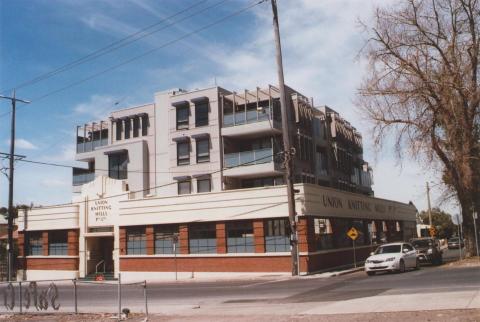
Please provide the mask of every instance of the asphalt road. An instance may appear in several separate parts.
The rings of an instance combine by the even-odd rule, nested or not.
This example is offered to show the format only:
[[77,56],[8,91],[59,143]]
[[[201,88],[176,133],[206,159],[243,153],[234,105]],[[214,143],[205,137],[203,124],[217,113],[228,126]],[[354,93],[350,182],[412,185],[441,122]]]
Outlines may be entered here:
[[[423,266],[419,271],[409,271],[402,274],[378,274],[369,278],[363,271],[341,276],[326,278],[311,276],[296,278],[281,276],[268,276],[247,280],[189,281],[149,284],[147,289],[149,313],[176,314],[184,314],[190,316],[197,314],[240,314],[244,312],[253,312],[259,314],[267,310],[277,313],[284,311],[291,314],[297,312],[307,312],[314,309],[316,305],[331,305],[347,303],[352,306],[365,305],[362,301],[375,301],[376,298],[385,300],[386,296],[396,299],[420,295],[431,299],[438,295],[433,304],[439,305],[445,301],[446,309],[451,309],[448,299],[467,292],[478,295],[480,291],[480,266],[458,267],[445,264],[441,266]],[[117,285],[79,283],[77,289],[79,312],[116,312],[118,308],[117,293]],[[144,285],[122,285],[122,307],[127,307],[136,312],[144,312]],[[60,311],[73,312],[73,288],[71,283],[57,283],[59,292],[57,303],[61,304]],[[469,294],[465,302],[458,302],[459,307],[466,308],[472,301]],[[454,258],[455,252],[446,251],[446,259]],[[46,290],[48,283],[38,283],[39,290]],[[19,297],[17,289],[15,310],[18,310]],[[5,312],[2,298],[0,312]],[[0,292],[0,297],[6,287],[2,286]],[[32,306],[28,311],[36,311]],[[329,312],[336,312],[331,308]],[[418,305],[422,303],[412,303]]]

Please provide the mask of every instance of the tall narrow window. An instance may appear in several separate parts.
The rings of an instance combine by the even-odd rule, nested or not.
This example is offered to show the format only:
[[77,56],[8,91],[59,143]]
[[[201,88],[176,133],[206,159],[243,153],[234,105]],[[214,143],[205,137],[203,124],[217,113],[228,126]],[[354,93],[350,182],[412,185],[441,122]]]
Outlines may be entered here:
[[185,106],[180,106],[176,108],[176,126],[177,130],[186,129],[190,128],[189,127],[189,106],[187,105],[183,105]]
[[186,181],[182,181],[178,182],[178,194],[181,195],[186,194],[190,194],[191,192],[191,181],[189,180],[184,180]]
[[203,179],[197,179],[197,193],[210,192],[211,190],[211,179],[209,178],[205,178]]
[[266,221],[265,234],[265,242],[266,252],[286,252],[290,250],[290,228],[289,224],[288,219],[271,219]]
[[148,135],[149,119],[148,115],[146,114],[147,115],[142,115],[142,136],[146,136]]
[[35,256],[39,256],[43,255],[43,245],[42,232],[28,232],[28,255]]
[[178,142],[177,145],[177,165],[186,165],[190,164],[190,148],[189,150],[190,143],[188,142]]
[[111,154],[109,156],[109,177],[115,179],[127,179],[128,177],[128,152],[121,152],[123,153],[119,153]]
[[200,253],[216,253],[216,227],[215,223],[204,223],[200,224],[190,224],[188,229],[189,233],[189,249],[191,254]]
[[129,139],[130,138],[131,124],[131,120],[132,119],[129,118],[125,119],[125,139]]
[[209,111],[208,102],[203,102],[195,105],[195,126],[197,127],[204,126],[208,125],[209,120],[208,119],[208,113]]
[[155,254],[170,254],[179,253],[178,248],[178,240],[179,230],[178,225],[164,225],[155,227],[154,244],[155,242]]
[[118,141],[122,139],[123,124],[123,120],[117,120],[116,123],[116,140]]
[[254,244],[253,225],[251,221],[243,221],[241,222],[230,222],[226,224],[227,236],[227,253],[254,253]]
[[209,148],[209,140],[207,137],[206,139],[202,139],[196,140],[197,163],[208,162],[210,161]]
[[138,137],[139,135],[140,122],[140,118],[137,116],[133,118],[133,137]]
[[49,252],[47,253],[50,255],[68,255],[68,235],[67,231],[51,231],[48,235]]
[[145,227],[129,227],[126,232],[127,242],[127,255],[133,255],[137,254],[142,255],[146,254],[146,236]]

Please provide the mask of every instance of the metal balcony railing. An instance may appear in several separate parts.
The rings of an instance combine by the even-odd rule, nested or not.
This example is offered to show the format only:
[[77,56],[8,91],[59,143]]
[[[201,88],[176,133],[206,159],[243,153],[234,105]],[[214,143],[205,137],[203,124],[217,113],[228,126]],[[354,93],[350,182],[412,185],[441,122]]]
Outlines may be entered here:
[[260,149],[230,153],[224,155],[224,167],[229,168],[243,165],[247,166],[248,165],[260,164],[265,163],[269,163],[273,161],[273,148],[263,148],[265,149]]

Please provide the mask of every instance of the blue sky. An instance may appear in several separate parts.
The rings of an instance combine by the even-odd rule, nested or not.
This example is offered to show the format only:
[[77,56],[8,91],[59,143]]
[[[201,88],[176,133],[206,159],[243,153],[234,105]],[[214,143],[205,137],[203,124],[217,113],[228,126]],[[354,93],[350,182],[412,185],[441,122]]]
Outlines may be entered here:
[[[253,3],[247,0],[227,0],[217,6],[113,52],[50,78],[17,90],[17,97],[33,101],[31,105],[19,107],[17,115],[17,153],[34,160],[74,165],[74,126],[104,117],[110,110],[153,101],[154,92],[177,87],[191,89],[212,86],[216,81],[219,86],[236,90],[277,83],[276,77],[270,3],[264,3],[240,15],[228,19],[222,23],[78,85],[43,98],[45,94],[55,91],[184,35]],[[355,108],[353,102],[355,91],[365,73],[365,62],[357,56],[366,38],[359,25],[358,19],[370,24],[372,10],[378,5],[387,5],[394,1],[328,0],[278,0],[286,83],[313,99],[316,105],[327,105],[338,111],[364,135],[365,159],[374,166],[375,196],[406,202],[411,200],[421,209],[426,208],[425,181],[438,182],[440,176],[430,171],[428,165],[420,166],[412,160],[397,161],[388,146],[378,153],[374,152],[369,135],[369,127]],[[0,4],[0,93],[6,95],[8,89],[77,59],[197,3],[194,8],[174,18],[170,22],[177,20],[220,2],[220,0],[190,1],[180,0],[2,0]],[[67,169],[17,163],[15,187],[15,203],[53,204],[71,200],[71,170]],[[0,117],[0,152],[7,152],[9,148],[9,115]],[[7,203],[7,179],[1,174],[0,183],[0,205]],[[0,115],[10,110],[8,101],[0,101]],[[440,189],[433,189],[433,205],[438,203]],[[446,209],[456,211],[452,205],[447,204]]]

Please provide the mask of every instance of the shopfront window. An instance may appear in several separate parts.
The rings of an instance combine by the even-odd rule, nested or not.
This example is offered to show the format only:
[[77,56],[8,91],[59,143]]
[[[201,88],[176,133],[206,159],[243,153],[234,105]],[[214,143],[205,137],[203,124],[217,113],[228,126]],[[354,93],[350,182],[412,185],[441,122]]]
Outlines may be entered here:
[[127,255],[146,255],[146,236],[145,227],[129,227],[126,232],[127,242]]
[[254,253],[254,244],[253,225],[251,221],[243,221],[241,222],[230,222],[226,224],[227,236],[227,253]]
[[68,255],[68,232],[66,231],[52,231],[48,233],[49,255],[64,255],[62,256]]
[[215,223],[202,223],[200,224],[189,224],[189,249],[191,254],[206,253],[217,253],[216,244],[216,227]]
[[265,242],[266,252],[286,252],[290,251],[290,227],[288,219],[271,219],[266,221],[265,230]]

